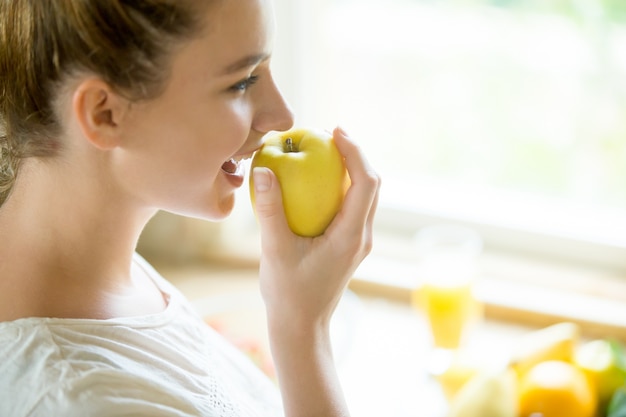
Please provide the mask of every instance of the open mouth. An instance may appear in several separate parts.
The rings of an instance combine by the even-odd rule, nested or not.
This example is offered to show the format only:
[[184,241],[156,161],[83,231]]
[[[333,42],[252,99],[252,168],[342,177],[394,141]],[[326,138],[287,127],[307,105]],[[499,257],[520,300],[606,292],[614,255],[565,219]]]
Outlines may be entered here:
[[239,161],[236,161],[236,160],[232,158],[225,162],[224,162],[221,168],[223,171],[229,174],[235,174],[238,172],[239,168]]
[[239,175],[243,173],[245,169],[245,167],[250,161],[252,157],[252,154],[248,154],[242,155],[232,157],[223,163],[221,167],[222,171],[230,175]]

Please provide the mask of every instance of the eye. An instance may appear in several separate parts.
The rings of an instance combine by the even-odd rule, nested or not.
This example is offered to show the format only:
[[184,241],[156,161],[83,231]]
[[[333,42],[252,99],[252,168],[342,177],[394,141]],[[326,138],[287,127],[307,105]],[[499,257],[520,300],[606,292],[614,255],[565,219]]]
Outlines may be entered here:
[[230,87],[230,90],[234,92],[243,92],[247,90],[250,86],[257,82],[259,77],[255,75],[252,75]]

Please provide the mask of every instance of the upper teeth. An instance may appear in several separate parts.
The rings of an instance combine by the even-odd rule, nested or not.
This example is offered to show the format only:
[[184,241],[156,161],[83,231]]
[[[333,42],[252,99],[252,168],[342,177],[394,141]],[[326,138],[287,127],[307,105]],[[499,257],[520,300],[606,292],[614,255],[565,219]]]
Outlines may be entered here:
[[242,161],[243,160],[252,158],[251,157],[251,155],[239,155],[231,158],[232,161],[238,163]]

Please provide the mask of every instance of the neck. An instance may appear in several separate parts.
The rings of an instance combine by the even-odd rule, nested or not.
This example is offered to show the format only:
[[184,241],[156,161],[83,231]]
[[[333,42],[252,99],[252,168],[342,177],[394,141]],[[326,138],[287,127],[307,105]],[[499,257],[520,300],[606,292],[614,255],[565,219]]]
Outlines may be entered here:
[[[10,197],[0,209],[0,305],[11,306],[12,315],[22,316],[26,314],[95,316],[110,315],[105,313],[107,301],[116,295],[124,295],[127,289],[138,286],[131,272],[132,257],[141,231],[155,211],[133,205],[116,194],[104,176],[94,172],[70,172],[70,166],[31,159],[24,161],[17,181]],[[58,313],[58,306],[74,311]],[[0,320],[3,313],[0,306]]]

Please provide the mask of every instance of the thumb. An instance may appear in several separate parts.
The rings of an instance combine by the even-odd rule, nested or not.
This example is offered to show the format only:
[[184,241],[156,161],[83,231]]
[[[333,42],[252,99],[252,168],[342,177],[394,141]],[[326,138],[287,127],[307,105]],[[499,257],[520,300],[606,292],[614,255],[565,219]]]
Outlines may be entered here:
[[255,204],[255,208],[260,226],[262,238],[264,242],[270,241],[283,234],[289,232],[282,201],[282,195],[279,182],[274,174],[270,169],[263,167],[255,167],[252,172],[254,184]]

